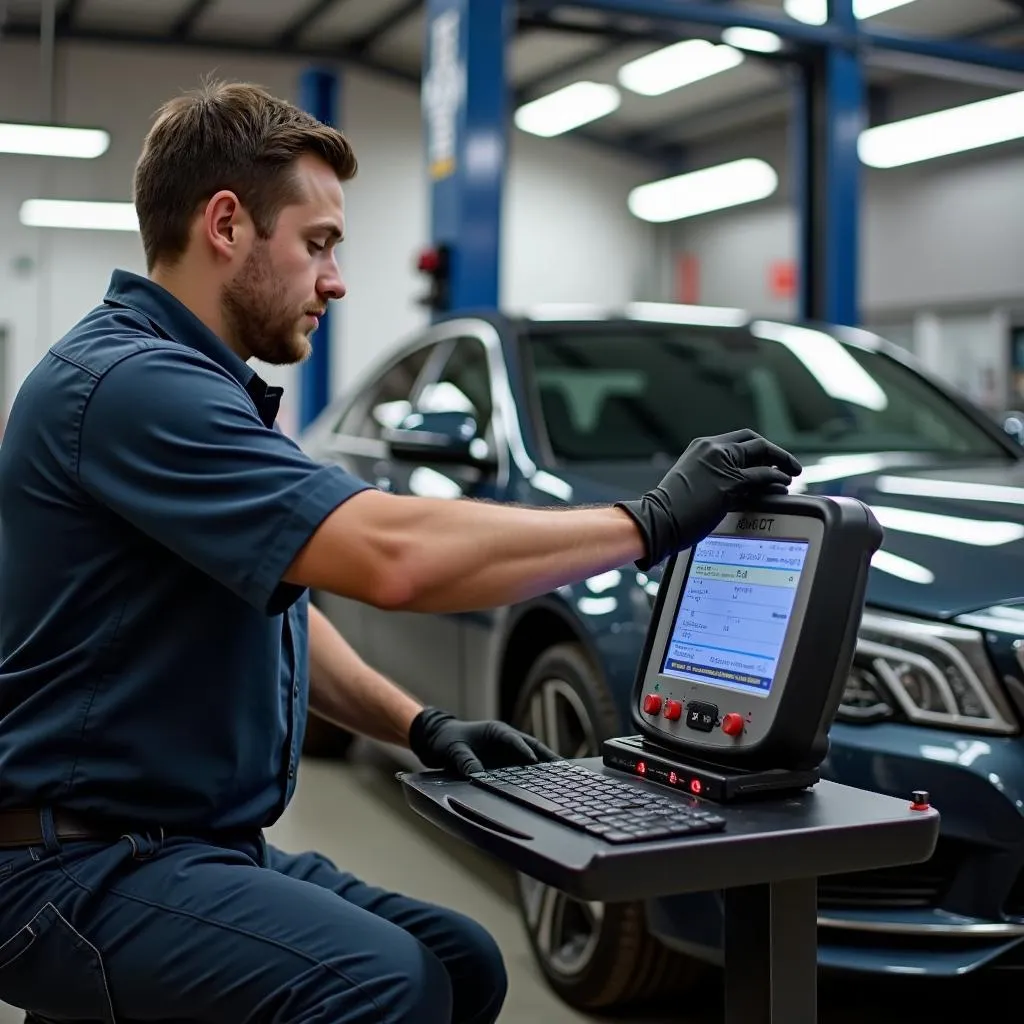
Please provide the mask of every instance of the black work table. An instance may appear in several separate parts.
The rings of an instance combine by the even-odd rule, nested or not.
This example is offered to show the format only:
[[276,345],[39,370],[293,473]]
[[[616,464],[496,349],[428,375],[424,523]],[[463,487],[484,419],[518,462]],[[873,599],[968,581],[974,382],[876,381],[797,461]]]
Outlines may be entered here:
[[[792,795],[741,804],[708,804],[728,821],[724,832],[628,844],[612,845],[442,772],[399,773],[408,802],[415,811],[445,831],[538,880],[579,899],[608,902],[641,900],[682,893],[721,890],[725,891],[725,1024],[815,1024],[817,1017],[817,880],[819,876],[923,862],[931,856],[938,838],[939,816],[935,809],[911,810],[911,799],[897,799],[824,781],[809,790]],[[575,762],[643,789],[657,784],[605,768],[598,757]],[[698,801],[679,792],[681,803]],[[657,785],[657,793],[671,792]]]

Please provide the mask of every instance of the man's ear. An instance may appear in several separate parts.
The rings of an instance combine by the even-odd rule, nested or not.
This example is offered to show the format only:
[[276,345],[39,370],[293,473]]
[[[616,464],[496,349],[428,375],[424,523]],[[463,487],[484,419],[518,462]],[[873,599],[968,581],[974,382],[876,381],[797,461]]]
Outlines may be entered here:
[[236,194],[229,190],[222,190],[211,197],[204,209],[201,230],[204,238],[217,257],[230,261],[236,258],[238,252],[246,248],[250,231],[250,221]]

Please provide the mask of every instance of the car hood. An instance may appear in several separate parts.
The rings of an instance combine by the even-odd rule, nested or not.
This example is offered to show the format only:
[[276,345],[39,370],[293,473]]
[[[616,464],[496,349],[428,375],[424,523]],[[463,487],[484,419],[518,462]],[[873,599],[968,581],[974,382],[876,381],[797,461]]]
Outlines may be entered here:
[[[868,604],[910,614],[946,618],[985,608],[1024,602],[1024,462],[955,463],[923,456],[876,453],[803,460],[805,470],[793,490],[816,494],[852,496],[870,505],[886,532],[881,552],[874,559],[867,593]],[[557,469],[557,477],[572,489],[572,504],[599,503],[633,496],[658,483],[666,468],[632,464],[592,464],[583,468]]]

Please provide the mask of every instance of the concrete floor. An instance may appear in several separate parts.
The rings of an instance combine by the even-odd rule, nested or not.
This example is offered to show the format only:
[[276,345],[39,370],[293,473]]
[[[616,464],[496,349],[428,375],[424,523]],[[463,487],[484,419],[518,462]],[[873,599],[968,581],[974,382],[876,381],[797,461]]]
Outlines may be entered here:
[[[514,907],[512,879],[506,869],[445,835],[409,811],[394,775],[395,767],[378,753],[358,749],[348,763],[305,761],[296,797],[283,819],[268,834],[268,839],[285,850],[317,849],[366,880],[459,909],[486,926],[502,947],[510,976],[510,991],[499,1024],[594,1024],[607,1018],[583,1015],[570,1010],[553,995],[536,968]],[[979,982],[962,979],[949,985],[904,978],[889,983],[862,979],[823,979],[820,989],[820,1024],[902,1024],[909,1020],[943,1024],[986,1024],[997,1019],[996,1005],[1001,996],[1017,1003],[1014,978],[1004,976]],[[643,1024],[716,1024],[723,1019],[718,985],[713,983],[696,1004],[652,1010],[642,1018]],[[0,1024],[21,1024],[24,1015],[0,1004]],[[619,1016],[615,1024],[631,1024]]]

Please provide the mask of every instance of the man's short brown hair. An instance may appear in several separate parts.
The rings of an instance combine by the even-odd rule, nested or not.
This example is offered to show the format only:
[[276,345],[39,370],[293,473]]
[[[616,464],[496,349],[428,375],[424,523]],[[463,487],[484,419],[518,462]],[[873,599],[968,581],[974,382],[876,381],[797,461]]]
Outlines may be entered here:
[[331,166],[342,182],[352,179],[358,170],[353,149],[343,134],[255,84],[211,82],[163,104],[146,138],[135,170],[133,192],[148,269],[158,262],[173,264],[187,249],[191,222],[208,199],[222,189],[234,190],[253,221],[260,237],[270,237],[281,208],[302,198],[293,174],[293,163],[301,154],[314,154]]

